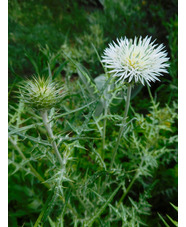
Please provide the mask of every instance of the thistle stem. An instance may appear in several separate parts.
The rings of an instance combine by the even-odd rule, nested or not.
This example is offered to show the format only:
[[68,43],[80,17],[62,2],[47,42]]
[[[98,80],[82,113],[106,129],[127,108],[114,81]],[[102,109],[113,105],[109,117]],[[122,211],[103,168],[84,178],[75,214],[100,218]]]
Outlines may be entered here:
[[120,128],[118,136],[116,145],[111,159],[111,162],[109,170],[111,170],[113,166],[115,159],[116,154],[119,146],[120,142],[125,126],[127,116],[129,108],[131,93],[131,91],[132,85],[129,84],[127,92],[127,98],[125,108],[123,120],[122,119],[122,124]]
[[119,206],[123,201],[133,185],[137,178],[139,177],[140,173],[140,169],[142,168],[144,161],[143,159],[142,159],[138,169],[137,169],[135,174],[132,180],[126,190],[123,194],[119,201],[117,205],[118,208]]
[[125,198],[128,193],[133,185],[135,181],[138,177],[138,173],[139,175],[138,171],[137,171],[129,185],[126,190],[123,194],[119,201],[117,205],[118,208],[122,202]]
[[150,89],[149,85],[147,85],[147,87],[151,101],[154,107],[155,107],[155,102]]
[[54,139],[55,139],[53,133],[51,126],[48,120],[48,117],[47,110],[45,110],[41,112],[41,114],[43,121],[45,127],[47,131],[49,136],[52,140],[52,145],[55,152],[57,158],[62,168],[63,166],[63,161],[57,147],[57,145]]
[[104,156],[105,144],[106,130],[107,118],[106,117],[108,108],[106,104],[105,105],[104,111],[104,115],[105,119],[104,117],[103,127],[102,142],[102,152],[101,156],[104,161]]

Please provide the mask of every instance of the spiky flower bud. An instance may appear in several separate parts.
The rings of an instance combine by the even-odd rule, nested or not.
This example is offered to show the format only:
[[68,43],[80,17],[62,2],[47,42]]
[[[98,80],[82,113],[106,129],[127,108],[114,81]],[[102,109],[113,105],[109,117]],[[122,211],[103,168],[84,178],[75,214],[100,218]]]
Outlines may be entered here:
[[35,77],[32,78],[34,79],[28,80],[21,85],[20,93],[23,101],[28,104],[33,108],[39,110],[46,110],[50,109],[56,105],[66,94],[66,92],[64,88],[64,86],[58,86],[60,85],[55,82],[51,82],[50,78],[40,77],[37,78]]

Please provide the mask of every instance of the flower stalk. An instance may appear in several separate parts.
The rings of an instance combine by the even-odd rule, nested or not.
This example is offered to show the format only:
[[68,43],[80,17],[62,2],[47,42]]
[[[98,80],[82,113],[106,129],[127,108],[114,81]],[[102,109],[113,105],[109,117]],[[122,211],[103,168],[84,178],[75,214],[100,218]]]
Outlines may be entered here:
[[125,108],[124,115],[121,126],[119,132],[116,145],[112,156],[111,161],[110,167],[109,169],[111,170],[113,166],[115,159],[115,155],[116,157],[117,152],[120,142],[121,138],[123,134],[124,129],[126,125],[124,124],[126,124],[126,120],[128,113],[130,103],[131,93],[132,86],[133,85],[129,84],[127,92],[127,96]]
[[56,144],[52,129],[50,124],[48,120],[48,115],[47,110],[43,110],[42,112],[41,110],[41,114],[43,121],[44,125],[50,138],[51,140],[52,138],[52,145],[55,152],[57,158],[62,168],[63,166],[63,161],[57,147],[57,144]]
[[123,194],[119,201],[117,205],[118,208],[123,201],[127,195],[134,183],[138,177],[139,176],[139,172],[137,171],[129,185],[126,190]]
[[105,144],[106,132],[106,128],[107,120],[106,116],[108,111],[108,107],[106,103],[106,102],[105,100],[104,111],[104,115],[105,119],[104,117],[103,127],[102,142],[102,152],[101,156],[104,161],[104,159]]
[[138,177],[140,176],[140,169],[142,166],[144,162],[144,160],[142,159],[138,169],[137,169],[135,174],[132,180],[126,190],[123,194],[119,201],[117,205],[118,208],[123,201],[127,195],[133,185]]

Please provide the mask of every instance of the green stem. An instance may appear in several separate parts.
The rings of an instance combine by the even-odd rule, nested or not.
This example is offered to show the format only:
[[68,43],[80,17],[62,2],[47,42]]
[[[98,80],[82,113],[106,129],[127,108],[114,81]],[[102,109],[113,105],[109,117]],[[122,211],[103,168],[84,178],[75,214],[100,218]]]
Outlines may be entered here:
[[147,85],[147,87],[151,101],[154,107],[155,107],[155,102],[150,89],[149,85]]
[[127,188],[125,192],[124,194],[123,192],[123,194],[119,201],[117,205],[118,208],[122,202],[123,201],[130,190],[138,176],[139,172],[138,174],[138,170],[135,175]]
[[104,111],[104,115],[105,119],[104,117],[103,128],[102,143],[102,152],[101,156],[104,161],[104,157],[105,143],[106,131],[107,117],[106,119],[107,111],[108,109],[106,103],[105,106]]
[[51,126],[48,120],[48,117],[47,110],[43,111],[42,110],[41,114],[43,121],[45,127],[47,131],[49,136],[52,140],[52,145],[55,152],[56,156],[57,157],[59,162],[62,168],[63,166],[63,161],[57,147],[57,145],[54,139],[55,139],[53,133]]
[[133,185],[136,180],[140,174],[140,168],[143,166],[144,160],[142,159],[138,169],[137,169],[135,174],[132,180],[126,190],[123,194],[118,203],[117,208],[118,208],[123,201]]
[[[106,119],[107,111],[107,109],[108,111],[106,102],[105,100],[104,105],[104,120],[103,124],[102,139],[102,149],[100,153],[100,155],[104,163],[105,149],[105,144],[106,130],[107,117]],[[101,189],[102,177],[100,177],[98,183],[98,191],[100,192]]]
[[113,166],[115,159],[116,154],[120,143],[121,137],[122,137],[125,126],[127,116],[129,108],[131,93],[131,91],[132,85],[129,85],[128,87],[127,94],[127,98],[125,107],[124,116],[122,122],[122,124],[120,128],[118,136],[116,145],[112,156],[111,161],[110,167],[109,169],[111,170]]
[[[32,165],[30,162],[28,162],[26,163],[36,178],[41,182],[49,189],[50,189],[50,185],[47,183],[45,183],[45,181],[42,177],[36,170]],[[27,159],[24,154],[23,154],[21,150],[17,145],[15,141],[10,137],[9,138],[9,139],[12,144],[18,152],[22,158],[23,160],[27,161]]]

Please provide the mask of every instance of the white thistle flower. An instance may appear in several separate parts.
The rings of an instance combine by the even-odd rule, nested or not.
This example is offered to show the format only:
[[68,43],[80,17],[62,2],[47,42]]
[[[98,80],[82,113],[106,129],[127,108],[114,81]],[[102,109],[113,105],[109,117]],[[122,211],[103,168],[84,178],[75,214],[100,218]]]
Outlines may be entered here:
[[168,73],[166,68],[170,65],[166,63],[169,59],[163,45],[154,44],[155,41],[151,42],[151,37],[146,36],[144,39],[135,37],[135,40],[125,38],[117,39],[117,43],[113,42],[109,44],[109,47],[104,50],[104,54],[102,57],[102,62],[106,65],[104,66],[110,70],[108,71],[114,75],[112,76],[118,78],[117,82],[122,82],[127,81],[128,83],[133,82],[141,82],[144,86],[145,82],[150,86],[149,82],[159,80],[158,77],[163,75],[161,73]]

